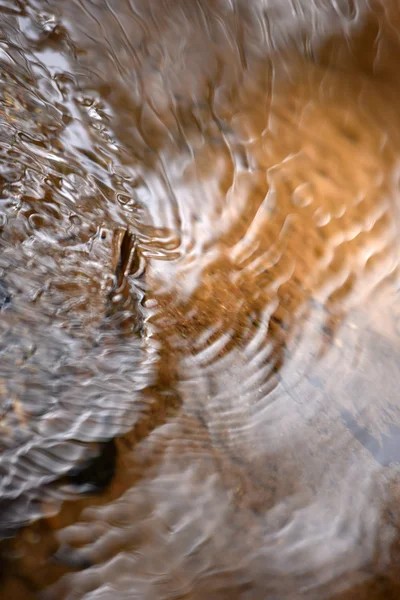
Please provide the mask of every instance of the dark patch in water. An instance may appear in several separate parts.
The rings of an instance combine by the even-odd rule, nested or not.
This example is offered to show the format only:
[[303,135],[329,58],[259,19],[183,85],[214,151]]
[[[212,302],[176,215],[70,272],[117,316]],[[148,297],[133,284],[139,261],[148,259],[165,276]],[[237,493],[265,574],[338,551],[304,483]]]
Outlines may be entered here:
[[82,465],[78,465],[71,470],[67,476],[68,482],[77,487],[82,488],[81,492],[86,493],[98,493],[104,490],[111,482],[114,476],[115,472],[117,457],[117,452],[115,440],[111,439],[103,444],[98,455],[88,460]]
[[5,309],[10,306],[11,302],[11,294],[7,285],[4,281],[0,280],[0,311]]
[[343,421],[354,437],[370,452],[374,458],[381,466],[386,467],[400,462],[400,427],[392,424],[388,425],[389,435],[381,434],[380,441],[373,436],[366,428],[360,425],[349,411],[342,409],[341,414]]
[[34,504],[34,501],[26,495],[21,495],[17,498],[10,496],[4,497],[0,499],[0,541],[14,537],[21,528],[29,524],[30,520],[27,516],[32,514],[32,508]]

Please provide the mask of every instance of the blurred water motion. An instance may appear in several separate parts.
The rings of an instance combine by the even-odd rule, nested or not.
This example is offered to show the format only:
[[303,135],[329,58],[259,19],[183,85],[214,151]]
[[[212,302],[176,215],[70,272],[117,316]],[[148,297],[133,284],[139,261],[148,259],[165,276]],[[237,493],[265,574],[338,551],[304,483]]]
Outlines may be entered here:
[[400,9],[396,1],[282,0],[0,0],[0,553],[2,598],[183,600],[188,599],[387,599],[399,597],[400,402],[398,398],[400,349],[399,254],[399,111]]

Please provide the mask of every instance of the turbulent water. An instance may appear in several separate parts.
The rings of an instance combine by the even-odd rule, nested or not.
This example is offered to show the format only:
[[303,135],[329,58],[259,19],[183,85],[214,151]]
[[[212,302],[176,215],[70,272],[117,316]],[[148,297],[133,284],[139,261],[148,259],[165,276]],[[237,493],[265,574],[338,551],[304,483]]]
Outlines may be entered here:
[[400,168],[399,63],[400,9],[396,0],[62,0],[0,0],[0,597],[59,600],[98,599],[183,600],[398,599],[400,452],[400,303],[399,298]]

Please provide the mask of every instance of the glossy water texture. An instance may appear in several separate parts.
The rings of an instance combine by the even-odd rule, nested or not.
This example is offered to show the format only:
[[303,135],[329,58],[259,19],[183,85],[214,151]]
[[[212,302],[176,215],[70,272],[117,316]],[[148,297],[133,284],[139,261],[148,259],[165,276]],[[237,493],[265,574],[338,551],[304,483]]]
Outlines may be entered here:
[[399,597],[400,405],[399,197],[400,121],[399,108],[400,8],[397,1],[277,0],[0,0],[0,588],[1,598],[187,600],[386,599]]

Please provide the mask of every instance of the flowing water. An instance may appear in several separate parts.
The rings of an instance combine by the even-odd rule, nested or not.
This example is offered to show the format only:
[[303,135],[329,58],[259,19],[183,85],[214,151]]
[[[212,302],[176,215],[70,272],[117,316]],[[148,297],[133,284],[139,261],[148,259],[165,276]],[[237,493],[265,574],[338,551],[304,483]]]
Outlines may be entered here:
[[0,0],[0,587],[1,598],[183,600],[390,599],[399,597],[400,451],[400,270],[400,117],[399,110],[400,6],[393,0]]

